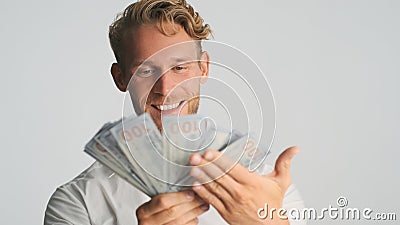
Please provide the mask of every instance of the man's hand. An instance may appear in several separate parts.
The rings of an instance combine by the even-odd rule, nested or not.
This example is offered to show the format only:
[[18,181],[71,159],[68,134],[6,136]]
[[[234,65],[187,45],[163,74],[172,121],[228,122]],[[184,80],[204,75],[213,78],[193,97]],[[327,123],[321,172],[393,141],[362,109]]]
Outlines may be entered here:
[[162,225],[194,225],[199,223],[197,217],[209,209],[209,204],[202,200],[191,191],[190,190],[181,192],[169,193],[161,194],[154,197],[149,201],[140,206],[137,210],[136,213],[139,225],[155,225],[153,224]]
[[[281,209],[285,192],[291,183],[290,174],[290,166],[292,157],[300,151],[297,147],[292,147],[287,149],[281,154],[277,160],[274,171],[266,175],[260,175],[256,173],[252,173],[239,164],[235,165],[232,169],[232,161],[223,156],[220,152],[210,150],[205,152],[202,156],[199,154],[193,154],[190,159],[191,164],[199,167],[192,168],[191,173],[200,183],[195,182],[193,189],[204,201],[214,206],[221,216],[231,225],[242,224],[289,224],[288,220],[281,220],[276,210],[272,221],[269,217],[262,221],[258,216],[257,211],[267,203],[269,208]],[[223,171],[228,171],[225,175]]]

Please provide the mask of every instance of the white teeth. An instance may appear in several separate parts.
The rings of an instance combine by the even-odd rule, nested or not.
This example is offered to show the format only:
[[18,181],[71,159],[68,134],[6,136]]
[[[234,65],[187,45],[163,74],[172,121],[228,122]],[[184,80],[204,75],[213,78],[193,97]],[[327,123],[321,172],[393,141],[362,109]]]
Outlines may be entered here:
[[162,105],[156,106],[158,109],[162,111],[167,110],[173,109],[179,106],[180,102],[179,102],[177,103],[176,103],[168,105]]

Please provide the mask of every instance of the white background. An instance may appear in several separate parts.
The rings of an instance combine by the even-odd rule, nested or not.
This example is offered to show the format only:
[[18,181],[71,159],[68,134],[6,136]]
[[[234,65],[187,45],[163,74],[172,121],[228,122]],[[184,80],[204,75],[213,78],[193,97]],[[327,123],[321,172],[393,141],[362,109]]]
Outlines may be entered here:
[[[255,0],[248,1],[208,0],[196,1],[192,3],[214,30],[215,40],[233,45],[244,51],[254,59],[267,76],[273,90],[277,107],[277,131],[272,151],[278,152],[291,145],[298,145],[302,151],[294,160],[292,171],[293,181],[301,191],[307,206],[319,209],[331,205],[336,206],[336,197],[347,196],[350,207],[371,208],[376,212],[396,212],[399,220],[400,214],[398,204],[399,166],[394,163],[399,160],[400,120],[399,91],[400,75],[400,0],[331,0],[277,1]],[[1,117],[3,125],[1,131],[1,191],[0,220],[2,224],[42,224],[46,203],[56,187],[70,180],[94,161],[82,151],[84,145],[104,122],[116,119],[121,116],[123,96],[114,86],[108,70],[114,58],[108,43],[108,26],[118,12],[128,5],[131,1],[0,1],[1,57]],[[359,221],[335,221],[327,219],[308,224],[395,224],[395,222]]]

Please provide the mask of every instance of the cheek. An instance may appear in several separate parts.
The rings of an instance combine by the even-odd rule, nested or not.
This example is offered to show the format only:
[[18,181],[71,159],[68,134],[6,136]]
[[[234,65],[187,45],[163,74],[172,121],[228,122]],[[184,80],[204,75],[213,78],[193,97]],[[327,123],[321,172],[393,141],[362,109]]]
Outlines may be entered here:
[[145,104],[148,97],[150,88],[146,88],[149,86],[151,86],[151,84],[148,85],[147,82],[142,82],[139,86],[137,82],[135,85],[131,85],[128,90],[134,107],[136,111],[140,110],[140,112],[143,112],[144,110]]
[[141,99],[138,98],[139,96],[132,92],[129,92],[132,104],[134,109],[137,114],[140,114],[144,112],[144,107],[142,102]]
[[200,79],[198,78],[189,78],[191,79],[187,79],[181,82],[179,86],[181,88],[176,88],[179,89],[184,90],[184,92],[192,94],[190,95],[193,96],[198,96],[200,91]]

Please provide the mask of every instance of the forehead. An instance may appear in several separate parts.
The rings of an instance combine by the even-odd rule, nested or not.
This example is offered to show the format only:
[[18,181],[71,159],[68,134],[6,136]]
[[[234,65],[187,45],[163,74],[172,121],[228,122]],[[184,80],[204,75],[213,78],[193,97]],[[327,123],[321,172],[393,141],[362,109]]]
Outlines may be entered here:
[[[174,25],[179,27],[178,32],[171,36],[167,36],[160,31],[156,25],[148,24],[150,25],[143,25],[138,27],[132,28],[125,33],[124,42],[123,60],[127,66],[137,66],[136,64],[143,62],[151,56],[153,60],[158,60],[167,59],[168,57],[183,58],[190,58],[197,54],[197,50],[195,42],[191,43],[194,40],[178,25]],[[172,29],[172,27],[165,27],[168,29]]]

